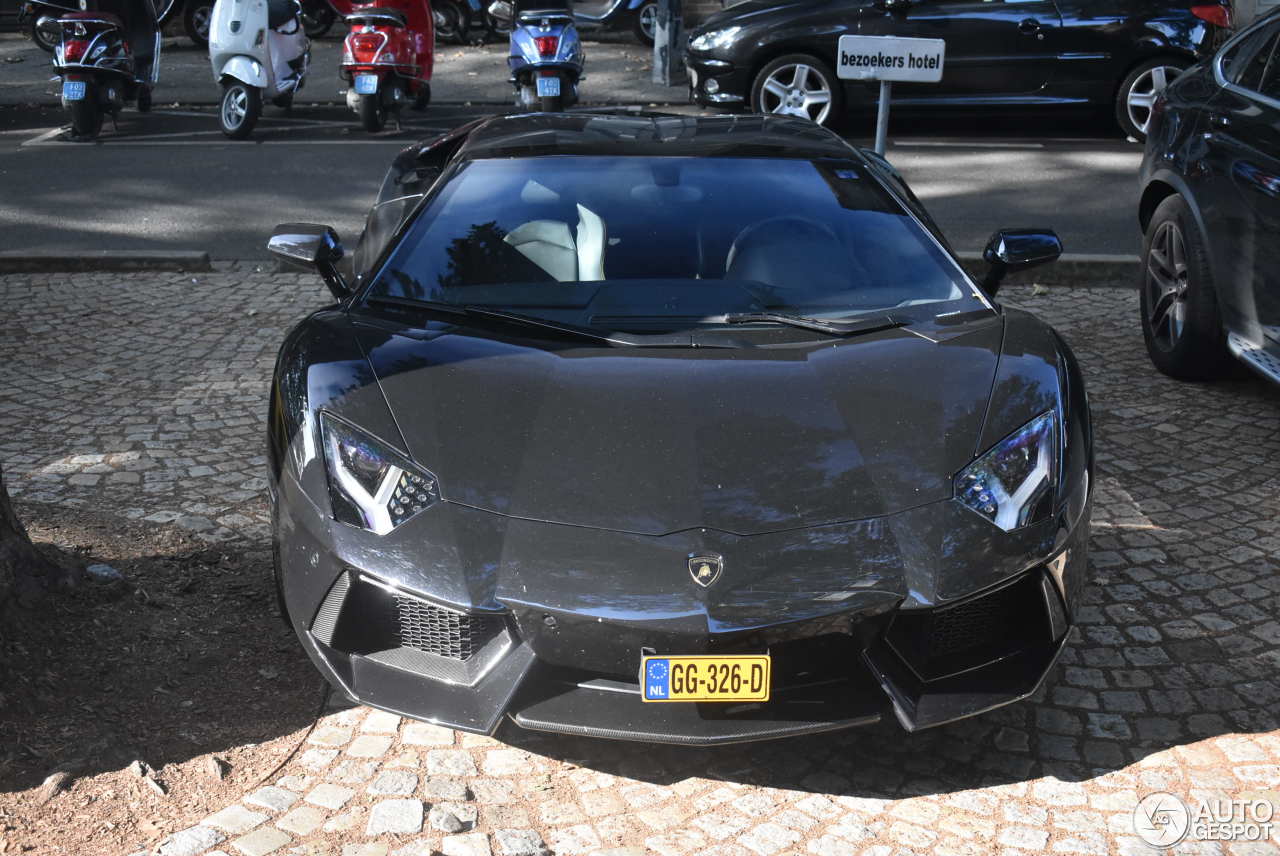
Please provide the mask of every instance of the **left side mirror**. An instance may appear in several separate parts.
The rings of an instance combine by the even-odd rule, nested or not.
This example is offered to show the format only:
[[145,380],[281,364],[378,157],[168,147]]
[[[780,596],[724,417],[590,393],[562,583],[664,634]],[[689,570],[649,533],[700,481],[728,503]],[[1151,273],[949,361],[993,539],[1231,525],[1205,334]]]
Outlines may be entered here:
[[994,297],[1003,279],[1008,273],[1022,271],[1057,260],[1063,251],[1062,243],[1055,232],[1049,229],[1004,229],[992,235],[983,253],[983,259],[990,266],[981,286],[988,296]]
[[278,224],[268,242],[268,249],[273,255],[294,267],[318,272],[334,296],[341,301],[352,293],[337,268],[337,264],[344,256],[344,251],[336,231],[330,226],[304,223]]

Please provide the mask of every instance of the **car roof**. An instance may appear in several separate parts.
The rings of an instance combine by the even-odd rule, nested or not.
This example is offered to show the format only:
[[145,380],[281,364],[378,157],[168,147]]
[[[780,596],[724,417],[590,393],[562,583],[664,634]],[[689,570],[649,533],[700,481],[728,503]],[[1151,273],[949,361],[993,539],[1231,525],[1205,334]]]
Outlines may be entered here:
[[688,116],[628,111],[520,114],[490,118],[472,128],[456,157],[463,160],[551,155],[606,156],[654,156],[784,158],[857,158],[856,150],[832,131],[803,119],[771,115],[715,116]]

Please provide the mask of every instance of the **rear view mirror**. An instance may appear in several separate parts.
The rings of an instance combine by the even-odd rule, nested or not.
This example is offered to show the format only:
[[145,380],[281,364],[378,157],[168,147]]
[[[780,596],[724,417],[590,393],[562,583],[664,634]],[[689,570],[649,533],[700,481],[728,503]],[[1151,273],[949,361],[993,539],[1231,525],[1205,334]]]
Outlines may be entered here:
[[515,15],[514,7],[510,0],[496,0],[488,6],[488,13],[501,24],[508,25],[514,21]]
[[981,287],[988,296],[994,297],[1003,279],[1008,273],[1025,270],[1057,260],[1062,252],[1062,244],[1056,233],[1049,229],[1004,229],[992,235],[983,253],[983,259],[990,267]]
[[268,243],[268,249],[273,255],[294,267],[318,272],[336,298],[344,299],[351,293],[336,266],[345,254],[337,234],[333,228],[325,225],[301,223],[277,225]]

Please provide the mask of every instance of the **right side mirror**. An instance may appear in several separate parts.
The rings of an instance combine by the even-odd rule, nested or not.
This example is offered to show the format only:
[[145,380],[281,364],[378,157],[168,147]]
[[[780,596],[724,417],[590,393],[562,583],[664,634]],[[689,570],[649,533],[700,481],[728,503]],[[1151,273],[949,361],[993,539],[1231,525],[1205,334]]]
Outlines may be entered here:
[[983,259],[990,267],[981,285],[987,296],[994,297],[1003,279],[1008,273],[1022,271],[1057,260],[1063,249],[1061,241],[1052,229],[1003,229],[992,235],[983,253]]
[[330,226],[304,223],[278,224],[268,242],[268,251],[291,266],[319,273],[334,296],[341,301],[352,293],[337,269],[337,264],[344,256],[344,251],[336,231]]
[[501,24],[508,25],[514,21],[515,13],[513,3],[508,0],[496,0],[488,6],[488,13]]

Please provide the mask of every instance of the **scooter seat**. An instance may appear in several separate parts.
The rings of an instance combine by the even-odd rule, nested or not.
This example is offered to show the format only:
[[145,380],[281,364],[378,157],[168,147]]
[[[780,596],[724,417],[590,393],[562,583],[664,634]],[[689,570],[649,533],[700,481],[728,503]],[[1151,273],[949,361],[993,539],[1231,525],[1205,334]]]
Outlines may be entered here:
[[101,28],[114,27],[122,30],[124,26],[122,19],[118,16],[109,12],[83,11],[67,12],[61,15],[58,20],[86,24],[84,25],[99,24]]
[[344,20],[348,23],[370,23],[375,25],[405,27],[407,23],[407,17],[403,11],[397,9],[373,5],[358,5],[353,7],[350,13],[346,15]]

